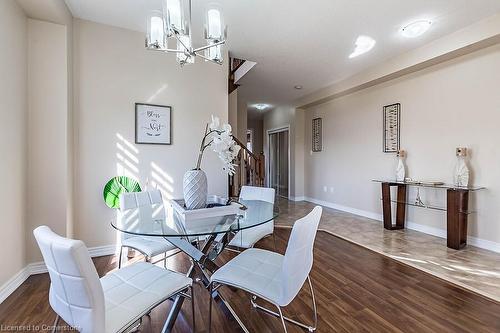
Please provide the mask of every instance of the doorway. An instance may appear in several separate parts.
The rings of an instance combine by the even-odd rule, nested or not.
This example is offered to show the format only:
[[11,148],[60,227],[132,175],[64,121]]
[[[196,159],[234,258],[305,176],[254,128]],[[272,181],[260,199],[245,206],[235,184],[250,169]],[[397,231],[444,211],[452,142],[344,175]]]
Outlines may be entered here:
[[288,199],[289,195],[289,127],[280,129],[268,131],[269,147],[269,174],[268,182],[270,187],[274,188],[278,196]]

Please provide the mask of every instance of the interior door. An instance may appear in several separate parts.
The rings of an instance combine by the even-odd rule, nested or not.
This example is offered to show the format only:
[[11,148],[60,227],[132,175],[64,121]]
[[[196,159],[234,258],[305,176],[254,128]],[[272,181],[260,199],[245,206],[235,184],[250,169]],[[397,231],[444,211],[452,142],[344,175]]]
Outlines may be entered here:
[[287,129],[280,131],[269,133],[269,185],[276,190],[276,194],[281,197],[288,198],[289,194],[288,184],[289,180],[289,133]]

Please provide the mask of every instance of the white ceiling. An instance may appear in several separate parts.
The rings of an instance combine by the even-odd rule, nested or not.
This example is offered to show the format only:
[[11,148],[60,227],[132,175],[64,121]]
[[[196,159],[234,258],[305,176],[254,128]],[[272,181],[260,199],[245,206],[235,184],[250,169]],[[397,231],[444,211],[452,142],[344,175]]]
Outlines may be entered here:
[[[267,103],[273,105],[287,105],[306,94],[348,77],[369,67],[467,26],[500,11],[500,0],[289,0],[215,0],[221,5],[228,28],[228,50],[236,57],[252,60],[258,63],[240,82],[242,86],[239,91],[250,103]],[[83,19],[144,32],[148,10],[160,8],[161,0],[65,0],[74,16]],[[399,29],[406,24],[419,19],[431,19],[434,23],[424,36],[414,39],[405,39],[399,35]],[[201,38],[204,13],[207,4],[214,0],[193,0],[193,31],[195,36],[200,36],[199,43],[204,42]],[[370,52],[353,59],[348,58],[354,47],[354,42],[361,33],[377,40],[375,48]],[[295,90],[294,85],[303,85],[303,90]]]

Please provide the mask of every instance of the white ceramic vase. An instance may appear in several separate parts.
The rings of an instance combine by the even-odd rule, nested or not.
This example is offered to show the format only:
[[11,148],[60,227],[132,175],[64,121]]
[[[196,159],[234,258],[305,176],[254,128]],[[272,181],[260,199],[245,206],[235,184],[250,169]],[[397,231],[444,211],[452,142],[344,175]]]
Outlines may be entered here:
[[207,204],[207,197],[208,193],[207,178],[205,173],[200,169],[194,169],[186,172],[183,179],[183,192],[186,209],[190,210],[204,208],[205,208]]
[[396,169],[396,181],[401,182],[402,182],[405,180],[406,174],[406,168],[404,164],[404,159],[406,155],[406,153],[404,150],[400,150],[397,155],[398,157],[398,163]]
[[467,187],[469,182],[469,170],[466,163],[467,149],[465,148],[457,148],[456,153],[457,159],[457,163],[455,167],[454,174],[454,185],[461,187]]

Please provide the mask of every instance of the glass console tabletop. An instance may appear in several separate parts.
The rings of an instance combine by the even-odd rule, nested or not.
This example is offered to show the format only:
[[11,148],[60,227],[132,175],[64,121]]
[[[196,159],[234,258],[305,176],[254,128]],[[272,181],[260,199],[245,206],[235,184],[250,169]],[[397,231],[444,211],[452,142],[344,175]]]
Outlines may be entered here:
[[485,189],[485,187],[479,186],[469,186],[465,187],[457,186],[452,184],[440,183],[436,183],[421,181],[398,181],[389,179],[383,180],[385,179],[373,179],[372,182],[383,183],[388,183],[398,185],[404,185],[418,187],[422,187],[437,188],[444,189],[461,190],[476,191]]
[[256,200],[241,200],[240,202],[246,206],[247,210],[240,210],[241,214],[204,218],[188,225],[184,224],[182,219],[175,211],[166,217],[155,217],[155,210],[153,210],[152,216],[142,216],[137,214],[129,216],[123,216],[112,221],[111,224],[116,230],[129,234],[144,236],[171,237],[182,237],[201,236],[221,234],[238,231],[255,227],[271,221],[278,216],[278,212],[277,207],[268,202]]

